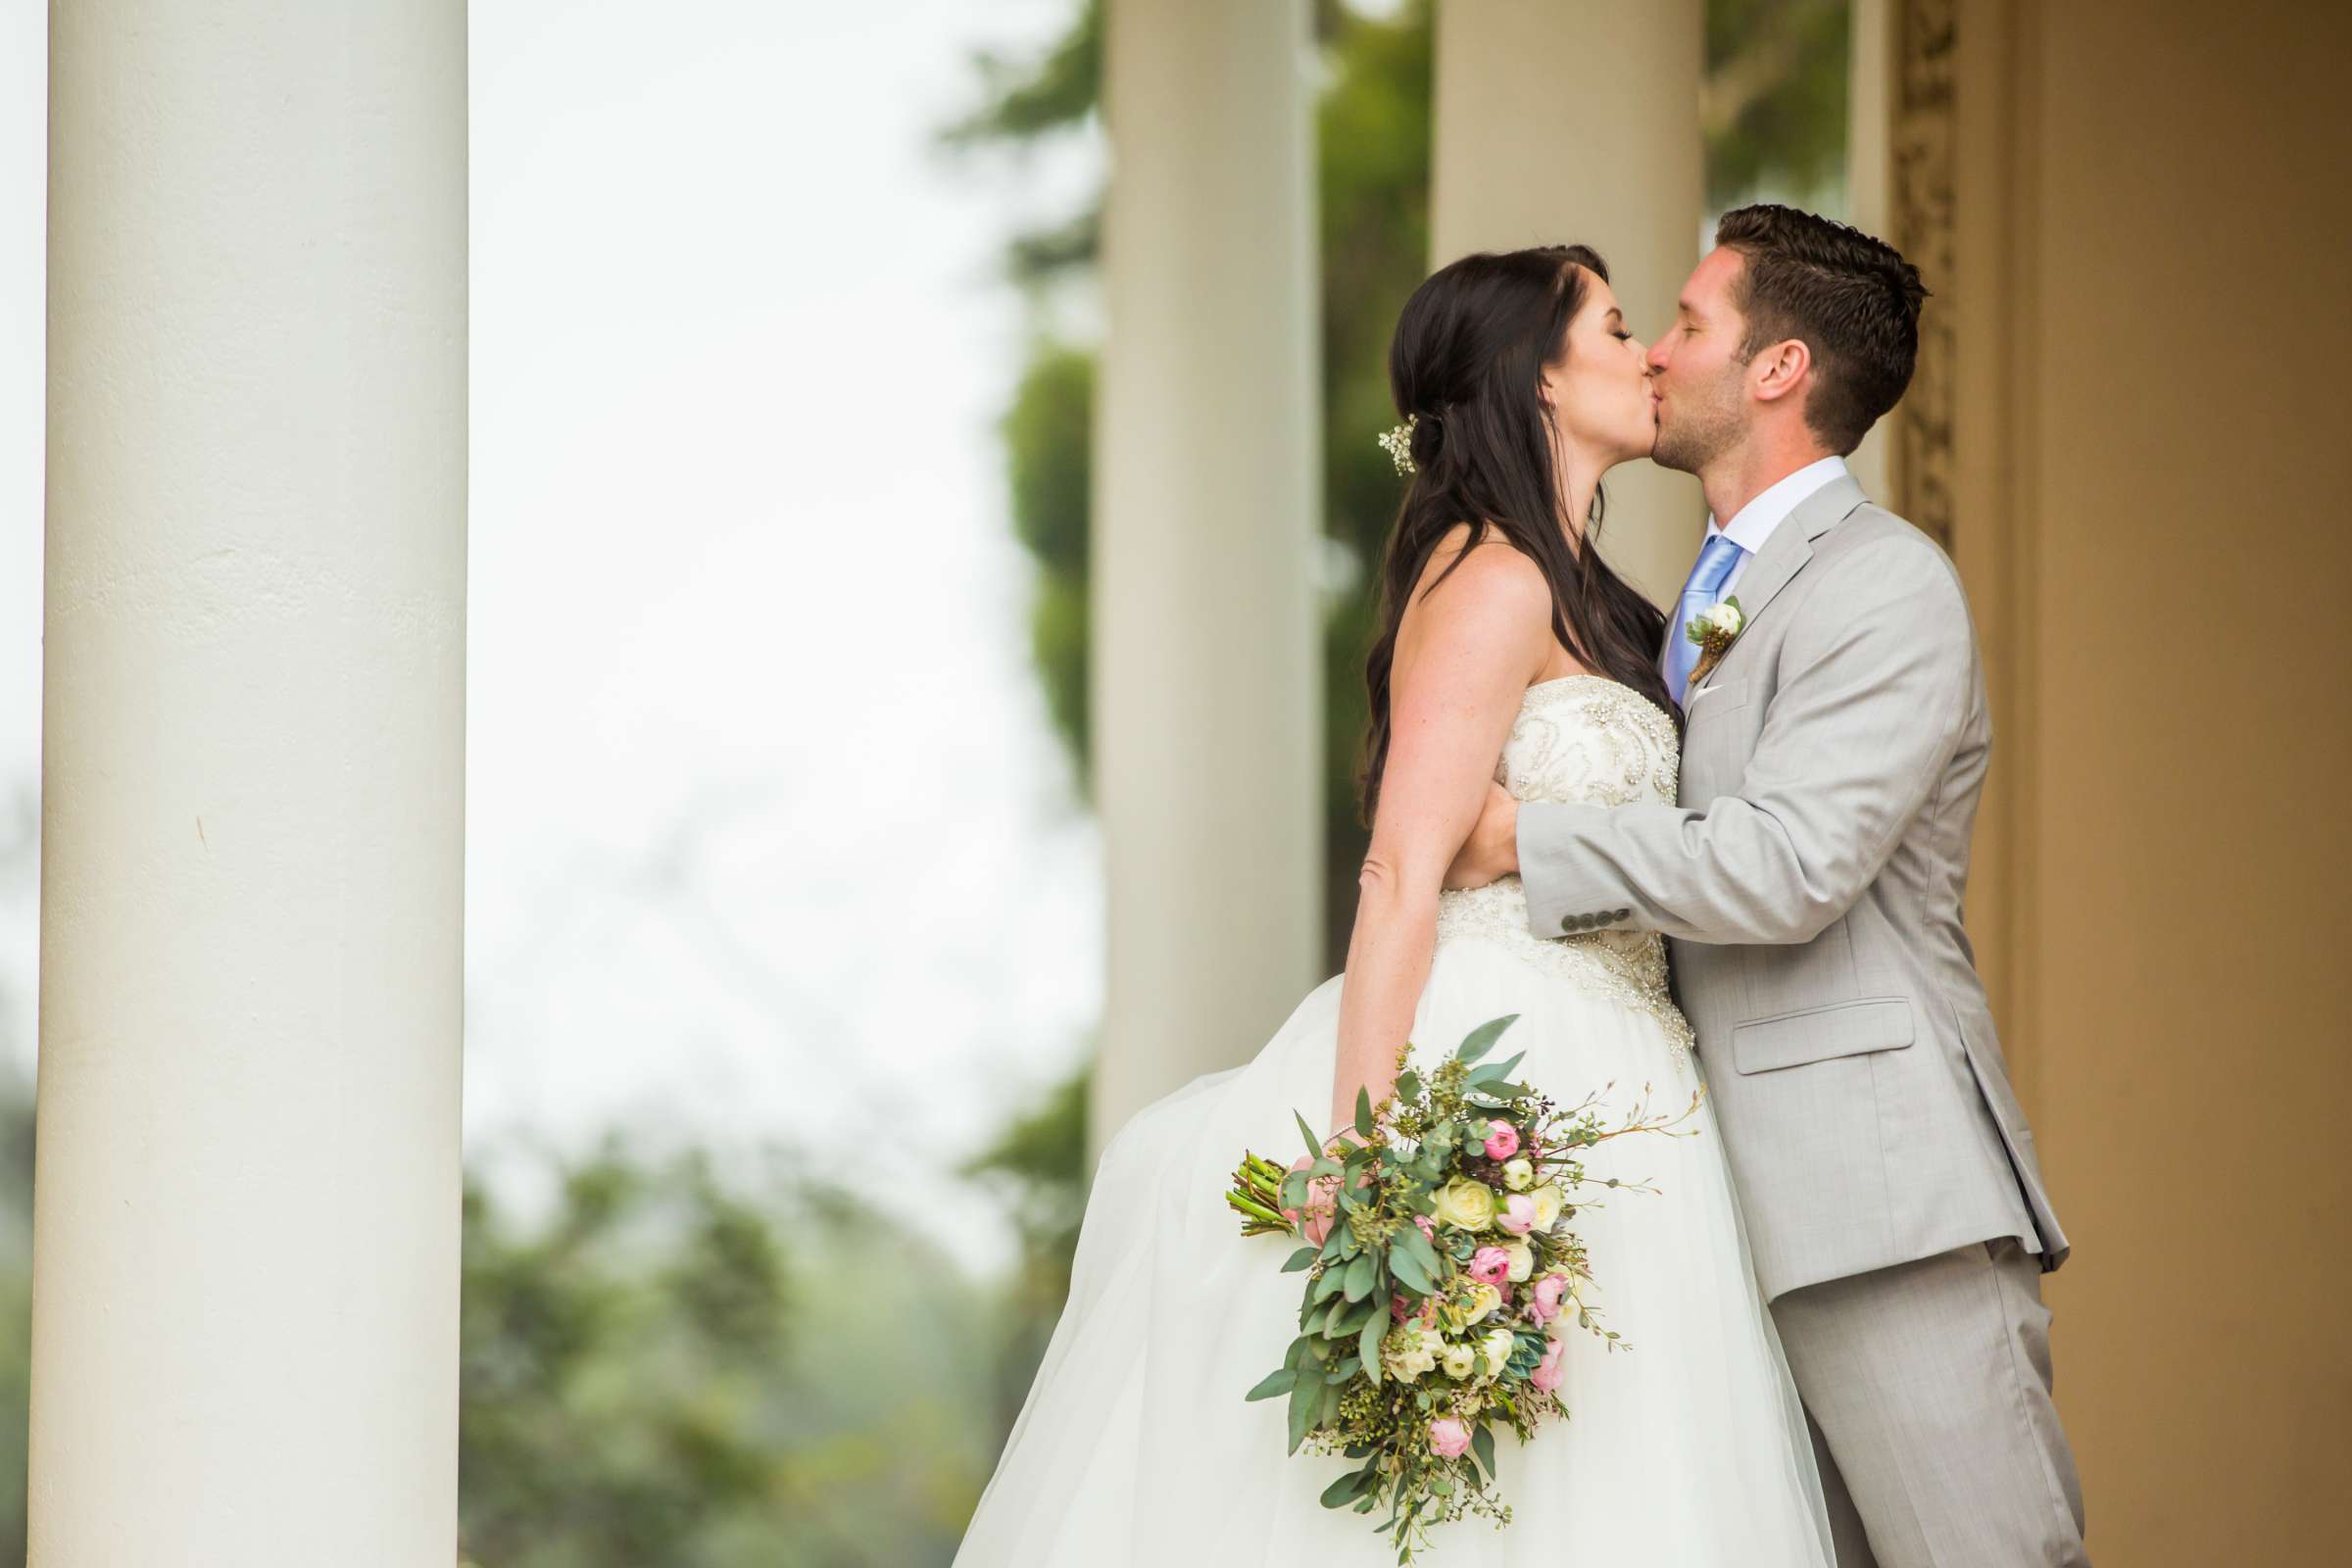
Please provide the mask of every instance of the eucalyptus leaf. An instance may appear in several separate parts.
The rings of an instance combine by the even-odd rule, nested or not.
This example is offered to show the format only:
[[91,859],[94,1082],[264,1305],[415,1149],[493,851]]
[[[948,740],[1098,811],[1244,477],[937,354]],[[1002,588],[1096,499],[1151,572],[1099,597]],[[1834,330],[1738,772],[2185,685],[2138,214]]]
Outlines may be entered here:
[[1291,1255],[1280,1272],[1287,1273],[1298,1272],[1311,1267],[1318,1253],[1318,1249],[1312,1246],[1307,1246],[1299,1249]]
[[1375,1260],[1369,1252],[1357,1255],[1346,1272],[1344,1289],[1347,1298],[1351,1302],[1360,1301],[1372,1289],[1377,1273]]
[[1366,1321],[1359,1333],[1357,1344],[1357,1355],[1361,1369],[1369,1382],[1376,1386],[1380,1383],[1383,1375],[1380,1357],[1380,1346],[1388,1327],[1388,1314],[1384,1311],[1376,1313]]
[[1295,1118],[1306,1144],[1308,1155],[1314,1158],[1321,1157],[1323,1152],[1320,1141],[1303,1116],[1295,1111]]
[[1472,1434],[1472,1448],[1479,1462],[1490,1476],[1495,1475],[1496,1469],[1494,1438],[1491,1429],[1482,1423],[1475,1427]]
[[1471,1031],[1457,1048],[1455,1059],[1464,1063],[1475,1062],[1489,1051],[1496,1040],[1520,1016],[1514,1013],[1492,1020]]
[[1288,1452],[1295,1455],[1321,1409],[1323,1385],[1317,1380],[1300,1380],[1291,1391],[1288,1412]]
[[1397,1281],[1415,1294],[1424,1297],[1435,1294],[1436,1286],[1431,1271],[1425,1269],[1413,1251],[1393,1249],[1390,1255],[1390,1266]]
[[1521,1052],[1499,1062],[1485,1063],[1472,1072],[1466,1082],[1473,1085],[1482,1084],[1490,1080],[1506,1078],[1524,1058],[1525,1053]]
[[1289,1393],[1298,1381],[1298,1373],[1293,1369],[1286,1367],[1269,1374],[1250,1390],[1245,1396],[1246,1401],[1252,1401]]
[[1359,1087],[1355,1107],[1353,1124],[1358,1136],[1368,1139],[1373,1136],[1375,1128],[1372,1107],[1367,1087]]
[[[1400,1231],[1397,1246],[1402,1248],[1416,1264],[1433,1280],[1443,1269],[1435,1247],[1416,1225]],[[1394,1271],[1396,1248],[1392,1248],[1391,1266]]]

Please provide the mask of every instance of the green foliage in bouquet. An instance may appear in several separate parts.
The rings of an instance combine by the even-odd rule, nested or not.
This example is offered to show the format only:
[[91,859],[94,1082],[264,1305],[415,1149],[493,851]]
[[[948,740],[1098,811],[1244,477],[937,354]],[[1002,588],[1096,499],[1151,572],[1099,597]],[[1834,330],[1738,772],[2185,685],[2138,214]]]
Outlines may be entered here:
[[1395,1093],[1376,1109],[1360,1090],[1352,1129],[1324,1145],[1299,1117],[1309,1153],[1287,1169],[1247,1152],[1226,1197],[1247,1236],[1281,1234],[1303,1242],[1281,1266],[1306,1275],[1298,1334],[1279,1367],[1247,1393],[1249,1400],[1287,1397],[1289,1447],[1362,1461],[1324,1491],[1323,1504],[1368,1514],[1385,1504],[1398,1563],[1409,1563],[1433,1525],[1476,1512],[1507,1525],[1511,1511],[1493,1491],[1497,1424],[1527,1441],[1544,1418],[1566,1414],[1559,1393],[1568,1331],[1592,1332],[1612,1348],[1623,1346],[1585,1299],[1592,1279],[1584,1246],[1569,1227],[1571,1194],[1586,1188],[1650,1191],[1616,1179],[1587,1181],[1582,1152],[1630,1132],[1667,1132],[1698,1104],[1671,1116],[1649,1114],[1645,1095],[1619,1126],[1604,1127],[1593,1095],[1566,1109],[1511,1077],[1523,1055],[1483,1062],[1517,1014],[1483,1023],[1426,1077],[1409,1066],[1411,1045],[1400,1051]]

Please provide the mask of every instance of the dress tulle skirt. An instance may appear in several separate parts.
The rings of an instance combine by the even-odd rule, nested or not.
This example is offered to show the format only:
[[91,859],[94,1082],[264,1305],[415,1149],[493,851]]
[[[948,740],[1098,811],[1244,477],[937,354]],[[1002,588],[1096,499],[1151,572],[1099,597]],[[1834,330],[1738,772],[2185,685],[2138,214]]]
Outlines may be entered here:
[[[1252,1062],[1200,1078],[1141,1110],[1107,1144],[1095,1176],[1064,1311],[956,1559],[958,1566],[1392,1564],[1396,1553],[1372,1516],[1321,1507],[1319,1494],[1354,1464],[1338,1456],[1286,1455],[1285,1400],[1244,1401],[1244,1393],[1280,1364],[1295,1332],[1302,1277],[1278,1271],[1293,1245],[1278,1237],[1242,1238],[1221,1195],[1245,1147],[1286,1162],[1303,1152],[1293,1109],[1315,1122],[1329,1111],[1341,979],[1312,991]],[[1611,1568],[1828,1568],[1830,1549],[1804,1419],[1752,1275],[1715,1122],[1703,1106],[1675,1136],[1631,1136],[1594,1150],[1588,1172],[1648,1181],[1657,1194],[1617,1194],[1576,1216],[1597,1282],[1590,1297],[1630,1348],[1611,1351],[1591,1334],[1572,1334],[1563,1392],[1571,1412],[1524,1445],[1498,1431],[1498,1489],[1513,1512],[1507,1528],[1474,1516],[1436,1527],[1422,1560],[1439,1564],[1607,1564]],[[1505,944],[1442,941],[1415,1020],[1416,1061],[1434,1063],[1481,1021],[1520,1013],[1494,1054],[1527,1053],[1517,1074],[1565,1105],[1608,1085],[1605,1106],[1621,1115],[1647,1089],[1653,1109],[1686,1106],[1699,1078],[1661,1017],[1534,965]]]

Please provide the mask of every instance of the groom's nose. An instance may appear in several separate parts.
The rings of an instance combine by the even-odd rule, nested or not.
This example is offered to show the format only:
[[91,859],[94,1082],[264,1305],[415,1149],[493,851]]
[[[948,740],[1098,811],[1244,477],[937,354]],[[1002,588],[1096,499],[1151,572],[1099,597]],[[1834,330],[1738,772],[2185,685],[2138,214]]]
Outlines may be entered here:
[[1666,338],[1662,336],[1651,345],[1644,358],[1648,373],[1654,376],[1665,368],[1666,361]]

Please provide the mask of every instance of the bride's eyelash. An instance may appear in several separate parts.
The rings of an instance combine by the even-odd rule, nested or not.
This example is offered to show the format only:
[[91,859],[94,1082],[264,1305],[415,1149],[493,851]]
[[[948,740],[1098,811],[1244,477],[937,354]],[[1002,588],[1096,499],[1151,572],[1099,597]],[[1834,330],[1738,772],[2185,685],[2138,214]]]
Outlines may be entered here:
[[1613,331],[1610,335],[1620,341],[1630,340],[1631,335],[1630,330],[1621,329]]

